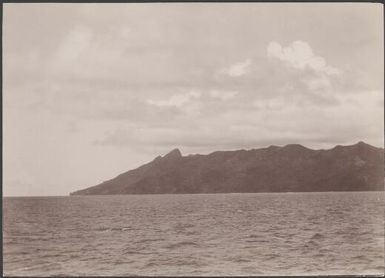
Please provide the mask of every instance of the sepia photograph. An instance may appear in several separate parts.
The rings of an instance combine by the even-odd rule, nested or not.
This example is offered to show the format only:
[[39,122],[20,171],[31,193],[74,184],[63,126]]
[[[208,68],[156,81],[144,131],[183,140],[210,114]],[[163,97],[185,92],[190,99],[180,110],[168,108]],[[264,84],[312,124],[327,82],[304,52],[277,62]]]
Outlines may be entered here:
[[2,163],[2,275],[8,277],[77,277],[188,276],[203,277],[218,276],[384,276],[385,169],[384,160],[384,22],[383,5],[379,3],[164,2],[80,3],[2,3]]

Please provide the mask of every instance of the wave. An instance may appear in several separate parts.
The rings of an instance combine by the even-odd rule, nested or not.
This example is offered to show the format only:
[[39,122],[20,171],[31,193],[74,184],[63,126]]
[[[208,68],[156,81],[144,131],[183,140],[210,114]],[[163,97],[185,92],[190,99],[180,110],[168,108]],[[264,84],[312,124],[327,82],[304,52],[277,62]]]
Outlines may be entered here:
[[164,241],[164,239],[162,238],[151,238],[149,239],[144,239],[136,241],[135,244],[147,243],[160,241]]
[[182,241],[177,243],[171,244],[166,246],[165,248],[172,249],[183,247],[191,246],[195,247],[200,246],[196,243],[191,241]]
[[257,239],[255,240],[246,240],[246,242],[251,243],[265,243],[269,241],[265,239]]
[[319,233],[315,233],[311,238],[311,240],[315,240],[324,239],[325,237],[325,236]]
[[148,255],[152,254],[152,253],[140,251],[134,250],[127,250],[122,253],[125,255]]
[[100,232],[104,232],[121,231],[130,231],[134,229],[130,227],[114,227],[112,228],[99,228],[95,229],[95,231]]

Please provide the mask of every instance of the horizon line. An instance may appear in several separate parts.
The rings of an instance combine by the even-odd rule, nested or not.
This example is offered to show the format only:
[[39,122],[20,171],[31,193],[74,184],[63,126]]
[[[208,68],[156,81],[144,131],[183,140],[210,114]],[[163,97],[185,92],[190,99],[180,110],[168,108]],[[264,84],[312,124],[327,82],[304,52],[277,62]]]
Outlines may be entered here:
[[202,195],[207,194],[211,195],[216,194],[278,194],[284,194],[288,193],[293,194],[302,193],[300,194],[307,193],[346,193],[369,192],[385,192],[385,188],[384,190],[356,191],[298,191],[276,192],[225,192],[199,193],[164,193],[132,194],[106,194],[84,195],[33,195],[29,196],[23,195],[15,196],[17,195],[7,196],[1,196],[4,198],[34,198],[57,197],[72,197],[76,198],[81,197],[97,197],[120,196],[135,196],[158,195]]

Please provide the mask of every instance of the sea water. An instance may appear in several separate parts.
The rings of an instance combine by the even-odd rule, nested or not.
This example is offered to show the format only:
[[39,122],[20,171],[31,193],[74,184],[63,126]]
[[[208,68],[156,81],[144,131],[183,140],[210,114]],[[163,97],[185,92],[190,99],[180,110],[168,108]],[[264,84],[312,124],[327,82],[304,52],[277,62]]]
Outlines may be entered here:
[[151,195],[37,197],[11,197],[3,199],[3,271],[6,276],[99,275],[111,276],[158,275],[184,276],[215,275],[285,275],[350,274],[384,274],[384,192],[329,192],[325,193],[279,193],[221,194]]

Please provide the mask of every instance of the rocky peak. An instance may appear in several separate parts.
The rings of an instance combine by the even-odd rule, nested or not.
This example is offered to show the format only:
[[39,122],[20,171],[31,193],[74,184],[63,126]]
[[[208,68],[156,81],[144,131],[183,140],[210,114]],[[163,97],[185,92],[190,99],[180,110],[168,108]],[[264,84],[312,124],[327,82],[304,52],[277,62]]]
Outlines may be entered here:
[[171,159],[178,158],[182,157],[180,150],[177,148],[174,149],[164,156],[163,159]]
[[367,147],[371,147],[371,146],[362,141],[360,141],[354,145],[357,147],[361,147],[359,148]]

